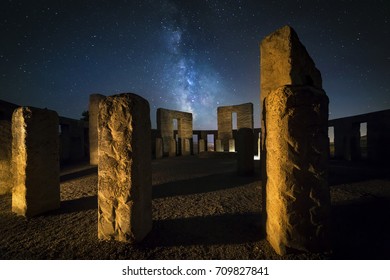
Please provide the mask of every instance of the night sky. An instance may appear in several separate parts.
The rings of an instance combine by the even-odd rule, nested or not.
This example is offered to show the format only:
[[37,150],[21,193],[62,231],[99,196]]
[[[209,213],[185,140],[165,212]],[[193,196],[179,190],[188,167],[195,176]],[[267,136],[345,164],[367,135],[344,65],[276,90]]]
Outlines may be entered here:
[[88,98],[91,93],[110,95],[123,92],[133,92],[146,98],[150,102],[152,126],[155,127],[156,109],[160,107],[170,109],[192,112],[194,119],[194,129],[217,129],[216,111],[218,106],[231,105],[253,102],[255,111],[255,127],[259,127],[259,42],[267,35],[287,24],[294,28],[322,74],[324,88],[330,99],[330,119],[381,110],[390,108],[390,1],[259,1],[183,1],[137,1],[29,0],[22,1],[0,0],[0,99],[21,105],[50,108],[57,111],[59,115],[79,119],[83,111],[88,109]]

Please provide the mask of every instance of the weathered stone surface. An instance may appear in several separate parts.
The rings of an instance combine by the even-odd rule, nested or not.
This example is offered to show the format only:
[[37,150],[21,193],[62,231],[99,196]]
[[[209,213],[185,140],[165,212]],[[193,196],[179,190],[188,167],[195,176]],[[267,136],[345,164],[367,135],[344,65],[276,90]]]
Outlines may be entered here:
[[[268,160],[267,155],[272,156],[274,159],[278,157],[267,150],[268,128],[266,124],[268,117],[264,102],[268,95],[283,86],[311,86],[313,90],[322,88],[322,82],[321,75],[305,48],[301,43],[295,31],[290,26],[285,26],[266,37],[261,43],[260,48],[260,67],[261,91],[260,95],[261,117],[261,134],[260,151],[261,167],[262,185],[267,187],[262,187],[262,202],[263,208],[262,219],[263,227],[268,232],[265,232],[276,251],[281,254],[287,251],[285,247],[293,243],[290,240],[288,245],[283,245],[283,234],[275,235],[272,229],[268,226],[269,222],[268,219],[279,219],[272,217],[274,212],[281,211],[289,205],[287,202],[283,204],[283,199],[271,205],[268,203],[273,203],[273,199],[268,197],[268,166]],[[308,234],[302,232],[302,237],[293,236],[292,239],[303,240],[307,240],[312,237]],[[280,226],[284,228],[288,226],[285,220],[279,220]],[[291,180],[295,180],[296,173],[289,173],[285,176],[292,176]],[[293,207],[302,207],[306,210],[306,205],[298,203]],[[280,134],[280,139],[286,139],[286,135]],[[282,190],[287,186],[280,184]],[[311,242],[316,243],[320,238]],[[302,189],[302,184],[297,187]],[[306,219],[302,223],[307,224]],[[293,208],[288,211],[294,212]],[[299,165],[298,169],[303,169]],[[279,132],[282,133],[282,127]],[[299,130],[295,133],[301,133]],[[301,201],[298,197],[297,201]],[[297,115],[301,114],[298,111]],[[290,178],[285,179],[290,181]]]
[[47,211],[59,208],[60,204],[59,163],[59,137],[58,132],[59,122],[57,113],[46,109],[41,109],[29,107],[22,107],[15,110],[12,121],[12,163],[13,175],[12,204],[12,211],[19,215],[30,217],[43,213]]
[[295,31],[289,26],[284,26],[263,39],[260,45],[260,85],[261,91],[260,95],[261,117],[261,159],[264,159],[262,162],[262,175],[263,181],[267,179],[265,167],[265,130],[264,115],[265,111],[263,101],[270,92],[284,85],[307,85],[322,89],[322,81],[321,74],[305,48],[300,41]]
[[13,184],[12,171],[11,165],[12,161],[11,154],[12,156],[12,127],[11,129],[12,115],[14,110],[19,107],[18,105],[1,100],[0,101],[0,195],[2,194],[11,193]]
[[238,130],[237,147],[237,170],[239,175],[250,176],[254,174],[254,156],[253,133],[253,129],[247,128],[242,128]]
[[200,139],[199,142],[199,153],[204,152],[205,152],[205,141],[204,139]]
[[10,193],[12,189],[12,174],[11,172],[12,138],[11,122],[6,120],[0,120],[0,195]]
[[249,128],[253,129],[253,103],[246,103],[244,104],[228,106],[222,106],[217,108],[218,128],[218,137],[222,142],[222,147],[223,151],[228,151],[229,143],[229,139],[233,138],[232,114],[235,113],[237,114],[237,129],[244,128]]
[[156,138],[156,159],[159,159],[163,157],[163,148],[162,139],[160,138]]
[[111,239],[131,243],[141,241],[152,228],[151,193],[151,128],[149,103],[140,96],[128,93],[108,97],[101,101],[98,119],[99,135],[98,192],[98,239]]
[[235,152],[235,139],[229,139],[229,152]]
[[[164,153],[169,152],[171,148],[170,147],[170,139],[173,139],[174,135],[173,128],[173,120],[177,118],[178,130],[178,138],[180,142],[178,146],[181,148],[185,146],[184,142],[186,138],[187,139],[192,139],[193,132],[192,121],[192,113],[178,111],[159,108],[157,110],[157,129],[163,140],[164,149]],[[183,155],[182,148],[178,150],[178,155]]]
[[329,241],[330,195],[327,181],[328,169],[328,137],[327,132],[328,110],[328,99],[324,91],[310,86],[283,86],[269,93],[265,100],[266,126],[266,166],[267,170],[266,203],[267,220],[266,224],[267,238],[277,253],[282,255],[294,250],[311,251],[322,251],[328,249]]
[[93,165],[97,165],[99,160],[98,155],[98,121],[99,105],[100,101],[104,99],[105,97],[104,95],[98,94],[91,94],[89,98],[89,140],[90,160],[90,164]]

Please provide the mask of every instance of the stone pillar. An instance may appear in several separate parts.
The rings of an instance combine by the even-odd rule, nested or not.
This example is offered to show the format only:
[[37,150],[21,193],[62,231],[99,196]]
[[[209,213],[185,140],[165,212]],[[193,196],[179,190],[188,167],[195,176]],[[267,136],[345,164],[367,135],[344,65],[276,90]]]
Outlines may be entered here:
[[175,139],[172,138],[168,140],[169,145],[169,149],[168,156],[170,157],[174,157],[176,156],[176,152],[177,144]]
[[248,176],[253,175],[254,171],[254,160],[253,137],[253,130],[249,128],[242,128],[238,130],[237,147],[237,170],[239,175]]
[[233,152],[237,151],[235,149],[235,139],[229,139],[229,152]]
[[215,151],[218,152],[223,152],[222,142],[221,139],[216,139],[215,142],[216,147],[215,145]]
[[13,173],[12,210],[14,213],[28,217],[34,216],[60,207],[59,161],[59,121],[57,113],[51,110],[28,107],[21,107],[15,110],[12,119],[12,165]]
[[325,251],[329,249],[330,199],[329,189],[327,181],[328,171],[328,137],[327,133],[328,111],[328,99],[324,91],[310,86],[283,86],[273,91],[265,98],[266,130],[266,166],[267,170],[266,203],[267,220],[266,225],[267,239],[278,254],[283,255],[297,250],[314,252],[319,251]]
[[161,159],[163,156],[163,148],[162,139],[160,138],[156,138],[156,149],[155,151],[156,155],[156,159]]
[[187,139],[182,139],[182,155],[185,156],[190,155],[191,153],[191,148],[190,139],[186,138]]
[[99,103],[101,100],[105,98],[105,96],[100,94],[91,94],[89,98],[89,144],[90,164],[93,165],[97,165],[98,163],[98,121]]
[[205,140],[203,139],[199,139],[198,146],[199,144],[199,153],[205,152]]
[[12,160],[11,156],[12,154],[12,136],[11,121],[7,120],[0,120],[0,195],[12,192],[13,179],[12,176],[11,164]]
[[100,104],[98,120],[99,132],[98,195],[98,239],[111,239],[131,243],[141,241],[152,228],[151,181],[151,128],[149,103],[138,95],[127,93],[105,98]]

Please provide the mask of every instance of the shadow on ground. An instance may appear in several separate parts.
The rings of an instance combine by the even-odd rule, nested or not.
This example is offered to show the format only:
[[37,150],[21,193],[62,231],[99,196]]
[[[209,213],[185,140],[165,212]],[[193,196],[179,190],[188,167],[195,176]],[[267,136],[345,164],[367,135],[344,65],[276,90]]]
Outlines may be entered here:
[[210,175],[202,177],[194,178],[186,180],[175,181],[153,186],[153,198],[174,197],[172,196],[188,195],[211,192],[216,191],[228,189],[237,187],[257,181],[259,179],[253,176],[247,177],[237,176],[236,172],[228,172],[230,173],[225,173]]
[[239,244],[261,240],[260,227],[261,216],[257,213],[246,213],[244,214],[227,214],[214,216],[198,217],[171,219],[154,221],[152,232],[148,236],[144,244],[145,247],[158,247],[177,246],[200,245],[233,244]]

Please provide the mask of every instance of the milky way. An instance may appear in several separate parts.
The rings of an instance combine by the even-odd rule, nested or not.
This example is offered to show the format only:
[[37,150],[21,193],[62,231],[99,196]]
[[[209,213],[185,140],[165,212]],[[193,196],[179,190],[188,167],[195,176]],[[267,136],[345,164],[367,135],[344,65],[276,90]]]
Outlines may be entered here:
[[246,0],[229,1],[129,0],[64,1],[54,0],[9,0],[0,2],[0,99],[22,105],[51,108],[63,116],[80,119],[82,111],[87,110],[89,94],[96,93],[110,95],[122,92],[135,92],[150,102],[152,126],[156,127],[156,109],[160,107],[194,113],[194,129],[213,129],[217,127],[216,112],[218,106],[232,105],[250,102],[254,103],[254,125],[259,128],[259,80],[259,42],[267,35],[288,23],[294,28],[322,74],[324,88],[330,98],[330,119],[390,108],[390,6],[387,1],[268,1]]

